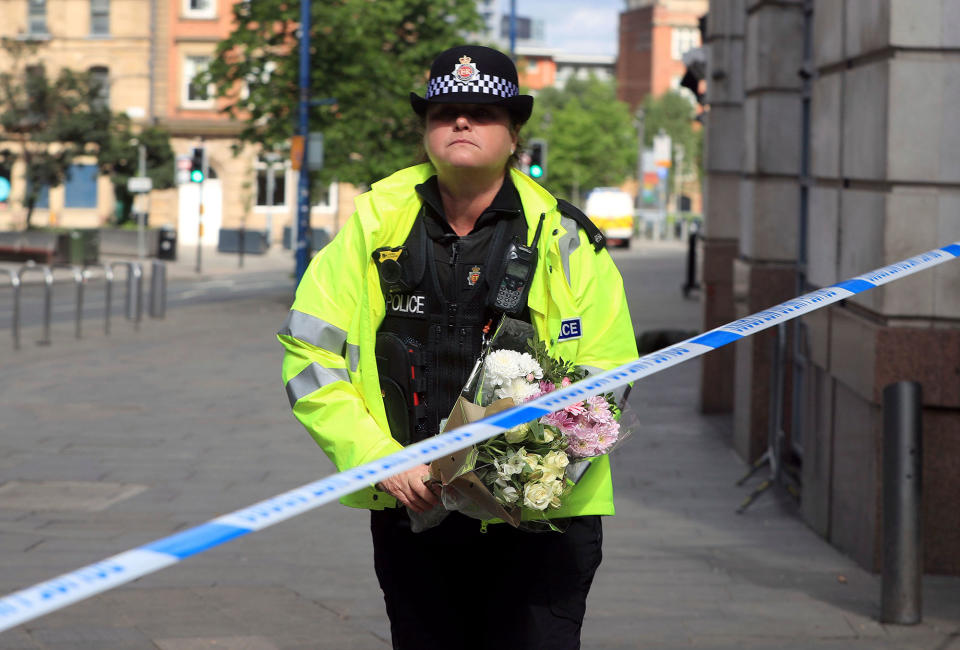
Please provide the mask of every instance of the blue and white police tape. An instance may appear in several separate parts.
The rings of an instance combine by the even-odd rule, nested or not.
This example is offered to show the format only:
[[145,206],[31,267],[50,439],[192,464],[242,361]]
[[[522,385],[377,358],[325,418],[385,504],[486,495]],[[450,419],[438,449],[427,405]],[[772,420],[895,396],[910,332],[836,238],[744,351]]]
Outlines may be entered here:
[[11,594],[0,600],[0,632],[96,594],[126,583],[241,536],[276,524],[420,464],[426,463],[595,394],[607,392],[799,316],[960,256],[960,241],[785,302],[651,354],[617,368],[591,376],[568,387],[478,421],[418,443],[384,458],[319,480],[192,528]]

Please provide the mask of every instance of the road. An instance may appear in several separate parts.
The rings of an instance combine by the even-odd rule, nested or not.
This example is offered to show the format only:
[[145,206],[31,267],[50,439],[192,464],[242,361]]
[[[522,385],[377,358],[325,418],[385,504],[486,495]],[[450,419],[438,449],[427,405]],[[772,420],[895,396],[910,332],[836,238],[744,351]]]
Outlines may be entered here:
[[[75,342],[66,321],[50,346],[26,345],[14,354],[0,346],[0,592],[6,594],[246,506],[329,474],[333,467],[290,414],[279,376],[281,350],[273,335],[291,303],[291,287],[256,288],[258,295],[214,302],[200,299],[235,294],[227,284],[194,285],[196,303],[170,308],[164,321],[146,321],[139,331],[120,325],[109,338],[93,333]],[[746,468],[730,449],[730,416],[701,416],[696,410],[699,364],[694,360],[637,383],[629,400],[643,425],[612,457],[618,515],[604,519],[604,558],[589,598],[582,644],[586,650],[658,649],[871,650],[957,650],[960,645],[960,579],[932,576],[924,578],[924,624],[908,628],[878,624],[879,582],[806,528],[791,501],[769,491],[741,516],[734,509],[763,476],[742,488],[734,485]],[[213,549],[137,581],[0,634],[0,649],[74,650],[326,649],[385,650],[390,647],[388,627],[372,564],[367,513],[332,504]],[[624,274],[636,332],[662,327],[693,329],[699,321],[699,301],[682,299],[683,249],[646,246],[614,255]],[[464,567],[479,579],[503,579],[508,588],[519,588],[513,578],[475,571],[482,558],[464,558]],[[424,603],[456,595],[434,593],[424,584]]]

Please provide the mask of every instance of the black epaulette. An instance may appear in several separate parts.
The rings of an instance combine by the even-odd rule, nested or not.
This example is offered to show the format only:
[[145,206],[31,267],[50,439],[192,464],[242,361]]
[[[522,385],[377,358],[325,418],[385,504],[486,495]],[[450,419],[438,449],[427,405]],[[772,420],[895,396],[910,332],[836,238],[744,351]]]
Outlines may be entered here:
[[606,246],[606,238],[597,226],[578,208],[566,200],[561,199],[557,199],[558,208],[562,215],[566,216],[574,220],[587,234],[595,250],[598,254]]

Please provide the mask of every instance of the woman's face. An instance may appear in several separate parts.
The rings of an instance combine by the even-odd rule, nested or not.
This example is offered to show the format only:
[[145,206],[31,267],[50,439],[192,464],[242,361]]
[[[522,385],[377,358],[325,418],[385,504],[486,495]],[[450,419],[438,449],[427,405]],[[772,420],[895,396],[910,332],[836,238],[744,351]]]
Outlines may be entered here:
[[431,161],[438,170],[471,168],[481,170],[502,171],[516,144],[517,138],[512,128],[509,113],[503,107],[481,104],[434,104],[429,107],[426,114],[425,148]]

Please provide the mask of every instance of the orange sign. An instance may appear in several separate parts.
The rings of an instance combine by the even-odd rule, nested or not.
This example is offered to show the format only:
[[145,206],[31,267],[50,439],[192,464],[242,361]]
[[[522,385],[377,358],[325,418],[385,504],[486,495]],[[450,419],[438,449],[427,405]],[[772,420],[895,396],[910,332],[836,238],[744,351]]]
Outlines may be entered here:
[[293,170],[299,171],[302,165],[304,149],[304,136],[296,135],[291,138],[290,156],[291,158],[291,166]]

